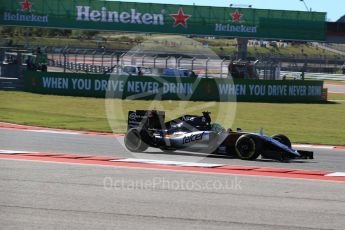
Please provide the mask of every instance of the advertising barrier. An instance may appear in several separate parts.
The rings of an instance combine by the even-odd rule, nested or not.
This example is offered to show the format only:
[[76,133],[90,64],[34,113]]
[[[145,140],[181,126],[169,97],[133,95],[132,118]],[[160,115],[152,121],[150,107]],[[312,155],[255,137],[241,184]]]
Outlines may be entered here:
[[125,99],[142,100],[177,100],[200,101],[244,101],[267,102],[319,102],[324,100],[323,95],[323,81],[281,80],[258,80],[236,79],[233,81],[227,78],[200,78],[184,77],[180,78],[170,77],[130,76],[117,76],[90,74],[66,73],[55,73],[33,72],[29,71],[25,73],[25,89],[30,92],[49,94],[75,96],[102,97],[109,97]]
[[274,10],[247,8],[217,7],[189,5],[159,4],[147,3],[112,1],[84,0],[2,0],[0,6],[0,25],[60,28],[67,29],[86,29],[154,33],[183,34],[213,36],[260,38],[304,40],[325,40],[326,13],[321,12]]

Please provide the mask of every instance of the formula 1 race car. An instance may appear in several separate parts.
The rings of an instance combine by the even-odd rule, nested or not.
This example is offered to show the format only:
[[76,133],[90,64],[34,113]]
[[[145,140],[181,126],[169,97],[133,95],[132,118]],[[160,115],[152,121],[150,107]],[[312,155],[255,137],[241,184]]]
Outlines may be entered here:
[[144,110],[128,111],[128,130],[124,140],[125,145],[128,150],[134,152],[143,152],[149,147],[158,148],[167,152],[172,152],[176,150],[180,150],[196,152],[201,152],[226,155],[246,160],[255,160],[261,155],[262,158],[272,159],[282,161],[287,161],[291,159],[313,159],[313,152],[292,149],[289,138],[281,134],[275,135],[271,137],[260,133],[243,132],[240,128],[233,132],[231,129],[226,130],[218,124],[211,124],[210,112],[203,112],[202,116],[190,115],[185,115],[171,121],[165,122],[165,112],[153,110],[148,111]]

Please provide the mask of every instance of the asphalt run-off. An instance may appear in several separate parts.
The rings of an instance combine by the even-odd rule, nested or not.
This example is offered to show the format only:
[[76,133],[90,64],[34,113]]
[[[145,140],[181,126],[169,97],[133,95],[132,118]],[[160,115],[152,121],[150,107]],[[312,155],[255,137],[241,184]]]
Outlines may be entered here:
[[300,229],[343,229],[344,224],[345,182],[344,171],[345,149],[340,146],[297,145],[294,147],[315,151],[315,160],[301,160],[285,163],[261,159],[254,161],[243,161],[224,157],[203,155],[199,153],[178,152],[168,154],[149,148],[146,152],[132,157],[123,146],[123,134],[114,134],[54,129],[0,123],[0,220],[3,229],[34,229],[41,228],[50,229],[58,227],[64,229],[177,229]]
[[[309,160],[298,160],[284,164],[279,162],[262,159],[257,161],[243,161],[236,159],[230,159],[225,156],[219,156],[203,154],[196,154],[185,152],[176,152],[171,154],[167,154],[158,150],[151,149],[134,157],[123,147],[123,134],[89,132],[70,130],[54,129],[20,125],[5,123],[0,123],[0,132],[3,137],[4,142],[0,151],[0,159],[6,159],[19,160],[42,161],[54,163],[71,163],[119,167],[130,167],[152,169],[186,171],[212,173],[235,174],[262,176],[271,176],[285,178],[316,179],[322,180],[345,181],[345,169],[341,163],[345,158],[345,146],[332,146],[312,145],[294,144],[295,148],[307,149],[315,152],[315,159],[311,161]],[[183,156],[182,158],[176,158],[177,154]],[[331,163],[338,160],[339,164]],[[24,140],[20,142],[13,140]],[[174,160],[171,155],[175,156]]]

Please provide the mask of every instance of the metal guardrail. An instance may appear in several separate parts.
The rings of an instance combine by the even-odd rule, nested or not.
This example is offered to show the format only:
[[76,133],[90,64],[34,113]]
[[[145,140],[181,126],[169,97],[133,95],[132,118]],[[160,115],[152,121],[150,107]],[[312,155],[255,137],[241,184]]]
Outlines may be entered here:
[[[131,55],[111,53],[112,54],[83,51],[81,52],[70,52],[70,50],[61,50],[61,53],[50,53],[49,56],[50,61],[48,65],[63,68],[65,72],[66,70],[79,72],[94,73],[106,73],[115,71],[116,67],[127,66],[139,66],[153,68],[153,69],[174,68],[185,69],[193,71],[197,74],[203,76],[222,77],[220,78],[228,77],[228,67],[231,61],[228,59],[221,59],[199,58],[196,57],[188,58],[180,56],[167,56]],[[279,72],[275,71],[279,67],[279,63],[267,60],[263,60],[257,67],[260,79],[274,79],[279,78]]]
[[[196,57],[174,54],[169,54],[165,55],[159,52],[153,54],[149,53],[145,54],[139,54],[135,56],[124,53],[124,51],[118,51],[102,49],[87,49],[52,47],[41,47],[41,49],[48,53],[49,65],[61,68],[65,71],[71,71],[91,73],[101,73],[110,72],[118,66],[131,65],[142,66],[154,68],[185,68],[191,70],[196,70],[206,76],[211,76],[218,75],[218,77],[228,77],[228,66],[231,60],[235,60],[236,54],[226,56],[222,56],[219,60],[209,60],[205,57],[195,56]],[[273,54],[268,55],[257,55],[260,62],[257,67],[263,79],[271,79],[275,71],[275,66],[279,66],[281,71],[303,72],[310,72],[339,73],[343,71],[343,65],[345,61],[339,60],[336,62],[322,58],[315,59],[297,57],[280,57]],[[32,47],[33,52],[36,47]]]
[[77,52],[66,49],[56,53],[49,53],[48,57],[50,66],[59,67],[64,69],[64,71],[68,70],[85,72],[90,73],[100,73],[111,72],[115,67],[120,66],[131,65],[155,68],[184,68],[192,70],[199,70],[205,73],[205,75],[216,72],[223,76],[227,76],[227,67],[229,63],[229,60],[222,59],[217,63],[212,62],[213,60],[206,59],[188,58],[169,56],[164,57],[154,56],[145,56],[147,55],[138,56],[113,53],[99,53],[95,51],[91,52],[87,51]]
[[50,66],[63,68],[65,71],[68,70],[79,72],[94,73],[103,73],[108,72],[111,68],[107,66],[102,66],[89,64],[72,62],[56,60],[49,60],[49,64],[48,65]]

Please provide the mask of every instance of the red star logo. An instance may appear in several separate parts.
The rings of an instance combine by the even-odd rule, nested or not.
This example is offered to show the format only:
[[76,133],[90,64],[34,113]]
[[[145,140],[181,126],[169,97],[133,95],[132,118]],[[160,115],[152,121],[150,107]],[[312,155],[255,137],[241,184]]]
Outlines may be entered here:
[[27,11],[31,10],[32,6],[32,4],[28,1],[30,0],[24,0],[24,2],[21,2],[22,9],[23,11]]
[[242,16],[244,15],[240,13],[236,10],[236,11],[230,14],[232,18],[232,21],[235,22],[239,22],[240,21]]
[[187,26],[186,22],[189,18],[190,17],[192,16],[190,15],[184,14],[183,11],[182,7],[180,7],[177,14],[170,14],[170,15],[175,21],[175,22],[173,26],[174,27],[178,27],[176,26],[181,25],[185,28],[187,28]]

